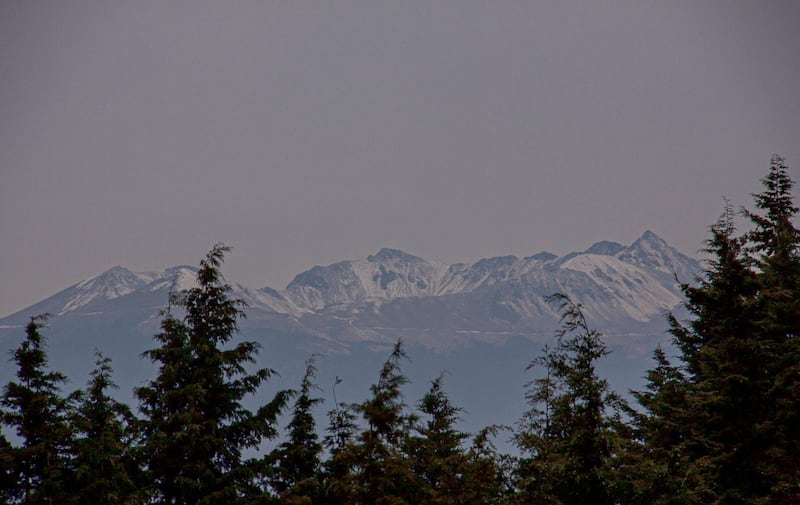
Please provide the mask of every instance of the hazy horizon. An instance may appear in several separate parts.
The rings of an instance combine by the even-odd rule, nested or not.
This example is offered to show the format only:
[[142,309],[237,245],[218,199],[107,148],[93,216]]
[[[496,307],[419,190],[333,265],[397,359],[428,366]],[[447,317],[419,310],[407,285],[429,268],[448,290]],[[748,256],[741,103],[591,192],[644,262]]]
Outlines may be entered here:
[[0,234],[0,316],[10,314],[117,264],[138,272],[197,262],[216,241],[233,246],[223,271],[228,278],[255,287],[283,288],[292,276],[312,266],[373,254],[383,247],[397,248],[430,260],[470,261],[487,256],[582,250],[600,239],[629,244],[648,228],[685,254],[695,255],[728,197],[734,206],[749,206],[774,152],[785,156],[795,181],[800,181],[800,4],[791,1],[623,2],[543,2],[495,4],[480,2],[267,2],[78,2],[67,3],[7,2],[0,4]]

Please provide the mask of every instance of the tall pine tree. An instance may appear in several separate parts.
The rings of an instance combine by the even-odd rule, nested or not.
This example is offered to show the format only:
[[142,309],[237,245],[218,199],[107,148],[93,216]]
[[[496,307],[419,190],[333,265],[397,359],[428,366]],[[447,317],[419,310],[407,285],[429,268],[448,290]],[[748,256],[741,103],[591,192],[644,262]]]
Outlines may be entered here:
[[60,395],[60,389],[67,379],[63,374],[48,370],[44,338],[40,332],[45,316],[31,317],[26,329],[26,337],[20,347],[13,351],[13,359],[17,367],[17,381],[10,382],[5,386],[0,403],[3,409],[0,415],[3,424],[15,431],[21,442],[21,446],[5,447],[11,451],[2,458],[5,464],[10,466],[9,474],[17,481],[17,485],[8,492],[9,503],[42,504],[58,504],[67,503],[73,481],[73,475],[69,450],[73,434],[68,419],[71,406],[69,401]]
[[679,367],[672,364],[660,345],[653,353],[656,366],[647,372],[645,390],[631,392],[641,409],[630,408],[628,412],[632,426],[628,443],[619,459],[618,468],[625,476],[619,496],[624,497],[624,503],[635,505],[682,505],[702,502],[698,495],[703,495],[701,476],[691,468],[695,461],[689,457],[685,447],[689,425],[687,421],[689,392],[686,376]]
[[350,406],[340,403],[336,397],[335,388],[342,380],[337,376],[333,387],[334,407],[328,413],[329,422],[324,440],[324,446],[329,454],[323,466],[324,498],[323,503],[329,504],[350,503],[355,499],[355,482],[354,478],[355,463],[352,458],[353,452],[352,447],[357,432],[356,415]]
[[[676,382],[651,383],[654,391],[638,396],[647,411],[644,427],[674,427],[676,418],[680,420],[683,432],[679,441],[668,440],[669,453],[678,457],[672,480],[682,475],[680,482],[688,503],[796,503],[800,498],[800,444],[798,434],[800,430],[800,351],[797,336],[800,331],[800,234],[792,221],[798,210],[792,199],[793,184],[783,158],[774,155],[767,176],[762,179],[764,190],[754,196],[758,212],[743,211],[755,227],[749,232],[738,236],[734,227],[734,215],[729,206],[718,222],[712,227],[706,250],[711,256],[704,276],[695,283],[682,285],[691,319],[685,325],[671,317],[672,331],[685,370],[684,401],[677,410],[671,407],[669,390]],[[645,447],[663,455],[664,439],[650,439]],[[661,500],[671,491],[666,488]]]
[[794,181],[790,178],[785,160],[777,155],[773,155],[768,173],[762,180],[763,192],[754,195],[756,212],[744,211],[755,227],[748,235],[752,260],[758,273],[758,296],[756,301],[760,317],[756,322],[765,360],[762,372],[769,410],[760,427],[769,434],[769,449],[764,452],[764,465],[759,465],[759,469],[768,475],[772,500],[787,503],[800,499],[800,232],[793,222],[798,212],[793,196]]
[[347,451],[354,468],[354,483],[355,495],[353,504],[400,505],[418,502],[420,485],[412,471],[410,462],[405,452],[406,442],[416,418],[407,412],[400,388],[407,383],[407,379],[400,371],[400,361],[407,358],[402,342],[398,341],[389,357],[383,366],[377,383],[371,386],[372,397],[354,407],[367,425]]
[[128,406],[108,396],[108,390],[116,387],[111,378],[112,370],[109,359],[98,352],[96,366],[92,373],[86,390],[80,394],[72,421],[76,434],[73,447],[76,487],[70,503],[92,505],[103,505],[139,503],[144,499],[138,492],[138,487],[134,479],[136,472],[132,456],[132,445],[134,441],[133,425],[135,420]]
[[516,443],[523,454],[519,469],[520,503],[607,504],[615,503],[609,471],[616,436],[613,430],[614,421],[609,412],[619,408],[621,401],[610,389],[606,381],[599,377],[596,370],[597,361],[608,353],[599,333],[589,327],[581,308],[564,295],[557,294],[548,298],[549,302],[557,305],[562,323],[554,348],[546,348],[541,356],[532,362],[529,368],[541,367],[545,376],[531,382],[526,396],[531,408],[525,415],[515,436]]
[[244,302],[230,297],[231,287],[224,282],[219,269],[228,247],[217,244],[201,262],[197,275],[197,287],[179,293],[171,302],[184,313],[180,320],[168,309],[162,322],[162,332],[155,337],[160,346],[144,354],[159,366],[158,376],[146,386],[136,390],[143,418],[141,423],[145,440],[142,449],[142,457],[152,484],[152,501],[161,504],[190,505],[201,503],[239,503],[259,492],[254,485],[258,478],[256,461],[244,459],[243,452],[276,435],[275,420],[286,401],[286,392],[278,393],[273,400],[254,413],[242,406],[242,400],[255,392],[274,372],[266,367],[248,375],[244,365],[254,362],[259,346],[253,342],[231,342],[238,331],[238,321],[243,315]]
[[446,505],[463,503],[464,476],[467,471],[467,458],[463,445],[469,435],[456,429],[462,410],[452,404],[443,387],[443,376],[440,376],[432,382],[430,388],[418,403],[418,409],[424,416],[422,424],[416,427],[417,435],[410,437],[407,443],[409,456],[414,473],[419,477],[424,497],[424,502],[433,505]]
[[313,414],[313,408],[323,399],[312,395],[317,388],[313,381],[316,374],[315,355],[306,362],[306,371],[295,401],[291,420],[288,426],[288,438],[273,451],[268,459],[274,466],[270,480],[271,486],[278,494],[280,503],[297,505],[321,503],[322,497],[321,453],[322,445],[316,432],[316,424]]

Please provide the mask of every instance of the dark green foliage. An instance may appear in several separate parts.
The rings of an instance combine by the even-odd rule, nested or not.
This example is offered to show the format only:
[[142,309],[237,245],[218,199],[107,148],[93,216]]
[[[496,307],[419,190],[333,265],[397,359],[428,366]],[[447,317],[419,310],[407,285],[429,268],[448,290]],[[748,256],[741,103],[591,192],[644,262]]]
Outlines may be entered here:
[[755,226],[748,235],[752,260],[757,269],[759,290],[755,302],[760,317],[756,321],[763,350],[764,363],[760,369],[768,410],[762,412],[758,428],[769,442],[763,452],[763,460],[759,461],[758,470],[766,473],[773,502],[791,503],[800,500],[800,337],[800,244],[800,230],[792,223],[799,209],[794,205],[792,191],[794,184],[788,174],[788,169],[783,158],[774,154],[768,175],[762,179],[763,191],[754,195],[756,207],[764,214],[745,212]]
[[504,429],[498,426],[487,427],[474,437],[471,445],[468,449],[464,446],[470,435],[455,428],[461,419],[462,410],[452,404],[443,387],[443,376],[439,376],[417,405],[423,421],[417,424],[415,435],[408,438],[407,452],[412,464],[412,469],[418,480],[419,492],[416,503],[446,505],[491,504],[502,503],[507,489],[507,480],[505,474],[507,460],[498,454],[490,439]]
[[76,432],[76,437],[73,444],[74,462],[76,477],[76,487],[71,503],[93,505],[140,503],[143,498],[137,494],[137,487],[133,478],[136,471],[131,456],[133,417],[128,406],[116,401],[107,394],[108,389],[117,387],[111,380],[112,371],[109,358],[105,358],[98,351],[96,366],[92,373],[86,391],[81,393],[72,422]]
[[782,157],[774,156],[767,176],[762,181],[764,192],[754,195],[756,206],[763,214],[744,211],[755,227],[749,232],[737,237],[730,206],[712,227],[706,250],[711,256],[705,276],[694,285],[682,285],[692,319],[686,326],[671,317],[672,333],[681,353],[685,374],[667,365],[663,357],[650,375],[649,391],[636,395],[645,412],[637,421],[649,459],[643,458],[639,471],[661,486],[650,491],[657,494],[652,503],[796,503],[800,497],[800,402],[800,345],[796,336],[800,333],[800,233],[791,221],[799,210],[793,204],[791,192],[793,185]]
[[367,426],[341,455],[351,468],[354,495],[351,503],[385,505],[416,503],[419,499],[421,484],[412,471],[411,462],[404,452],[408,436],[416,418],[407,413],[400,389],[408,380],[401,374],[399,364],[401,359],[408,359],[399,340],[382,368],[378,382],[371,386],[372,397],[353,408],[362,418]]
[[597,361],[608,353],[599,333],[589,327],[579,305],[574,304],[564,295],[554,295],[547,300],[557,305],[562,321],[555,346],[544,350],[542,355],[532,362],[529,368],[540,367],[545,375],[531,382],[526,396],[531,407],[521,422],[515,440],[523,455],[519,470],[521,503],[605,504],[614,502],[611,490],[611,479],[608,471],[614,448],[613,418],[607,412],[620,406],[620,400],[611,391],[605,380],[599,378],[595,369]]
[[456,503],[465,504],[499,505],[513,502],[513,489],[512,476],[517,462],[509,456],[500,454],[491,440],[510,428],[502,426],[493,425],[480,430],[472,439],[472,443],[466,454],[466,462],[461,480],[461,486]]
[[288,439],[277,447],[268,458],[273,465],[273,475],[270,480],[271,486],[278,494],[280,503],[293,504],[310,504],[321,503],[322,497],[320,456],[322,451],[322,445],[316,432],[316,425],[312,410],[323,399],[311,395],[317,386],[312,382],[316,374],[315,357],[313,356],[307,361],[306,370],[297,398],[294,403],[292,418],[288,426]]
[[353,477],[354,465],[350,448],[354,441],[357,431],[356,416],[350,408],[339,403],[335,394],[335,387],[342,381],[337,377],[333,387],[334,401],[334,408],[328,412],[329,423],[324,441],[324,445],[330,454],[324,465],[324,502],[329,504],[350,503],[354,498],[355,490]]
[[69,450],[73,435],[68,420],[70,408],[69,401],[60,395],[60,386],[67,381],[63,374],[47,370],[47,356],[44,346],[44,339],[40,332],[45,316],[32,317],[26,328],[26,339],[13,353],[13,360],[17,367],[17,381],[12,381],[5,386],[0,404],[3,408],[1,415],[2,424],[14,430],[22,442],[20,446],[14,448],[5,442],[2,461],[5,478],[16,480],[16,486],[7,492],[8,503],[43,504],[58,504],[66,502],[73,479]]
[[0,503],[10,503],[13,495],[16,491],[18,482],[18,478],[15,473],[15,468],[13,462],[13,448],[3,433],[0,430]]
[[628,504],[678,504],[701,503],[697,497],[697,474],[687,470],[694,462],[688,458],[684,446],[688,439],[687,424],[687,404],[689,397],[687,379],[680,369],[672,365],[662,348],[658,347],[654,352],[656,367],[648,372],[646,390],[631,392],[642,410],[628,410],[632,423],[631,431],[625,453],[620,455],[619,470],[625,475],[617,496],[624,496]]
[[424,503],[446,505],[463,503],[461,494],[464,484],[464,477],[467,467],[467,457],[462,446],[468,435],[457,430],[454,425],[460,421],[461,409],[453,406],[443,388],[443,376],[439,376],[431,385],[430,389],[418,403],[419,410],[425,417],[423,424],[416,428],[417,435],[409,438],[407,444],[414,474],[419,478],[425,494]]
[[[713,227],[707,250],[715,257],[707,271],[707,279],[697,286],[684,286],[688,307],[695,318],[686,332],[673,323],[673,331],[685,354],[691,388],[686,407],[688,411],[684,424],[689,431],[683,449],[687,457],[684,471],[698,477],[699,500],[704,503],[722,496],[726,502],[738,502],[744,498],[765,494],[769,488],[760,467],[771,434],[761,429],[759,418],[770,409],[766,392],[771,380],[766,370],[774,358],[757,324],[759,318],[756,297],[759,289],[756,274],[750,270],[747,259],[742,254],[743,241],[734,236],[732,218],[729,212]],[[687,340],[696,348],[687,354]]]
[[198,287],[182,292],[171,301],[186,314],[180,321],[168,310],[162,322],[162,332],[155,337],[161,346],[144,354],[160,366],[157,378],[136,391],[144,418],[141,423],[144,442],[141,452],[153,489],[153,500],[157,503],[181,504],[241,502],[245,496],[259,493],[254,484],[259,477],[256,462],[243,460],[243,450],[258,447],[261,442],[276,435],[275,418],[286,402],[287,392],[279,393],[273,401],[252,413],[240,404],[244,397],[255,392],[274,372],[265,368],[251,374],[246,373],[245,364],[255,362],[258,345],[252,342],[241,342],[230,348],[222,348],[230,343],[238,329],[238,319],[243,316],[243,302],[229,297],[230,287],[223,282],[219,269],[227,247],[217,244],[201,263],[197,276]]

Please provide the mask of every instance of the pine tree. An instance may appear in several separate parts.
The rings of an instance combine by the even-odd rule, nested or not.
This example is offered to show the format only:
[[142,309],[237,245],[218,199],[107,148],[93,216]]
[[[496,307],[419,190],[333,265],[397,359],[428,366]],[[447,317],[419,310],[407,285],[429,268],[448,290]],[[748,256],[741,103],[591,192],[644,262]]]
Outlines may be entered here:
[[10,382],[5,386],[0,403],[4,409],[1,414],[2,423],[15,431],[21,442],[21,446],[10,448],[9,453],[2,458],[11,467],[9,474],[17,479],[17,485],[9,493],[9,503],[42,504],[58,504],[66,502],[72,484],[73,476],[69,454],[69,447],[73,435],[68,420],[71,405],[68,400],[60,395],[60,388],[67,380],[63,374],[48,370],[44,338],[39,331],[46,316],[32,317],[26,328],[26,339],[13,353],[13,359],[17,366],[17,381]]
[[322,445],[316,432],[316,425],[312,410],[318,404],[322,402],[322,398],[312,396],[314,390],[319,388],[312,382],[316,374],[315,358],[313,355],[306,363],[306,371],[297,397],[294,403],[292,418],[288,426],[288,439],[274,450],[269,459],[274,464],[274,474],[271,479],[271,486],[279,495],[280,503],[291,504],[309,504],[321,503],[322,488],[321,483],[321,459]]
[[[730,207],[712,227],[706,250],[711,256],[705,276],[692,285],[682,285],[691,319],[686,326],[671,316],[672,334],[681,352],[686,381],[681,386],[685,398],[679,418],[684,431],[682,440],[670,452],[678,455],[676,472],[685,477],[680,481],[688,503],[795,503],[800,497],[800,443],[797,435],[800,431],[800,346],[796,337],[800,330],[800,234],[792,222],[797,210],[792,201],[792,183],[782,158],[774,156],[768,174],[762,181],[764,192],[754,195],[756,207],[765,213],[743,212],[754,224],[754,230],[739,236],[734,227],[734,215]],[[641,396],[640,401],[649,411],[644,426],[656,427],[672,426],[675,420],[669,408],[663,411],[672,381],[655,385],[654,394]],[[652,441],[645,446],[656,454],[664,447]],[[661,500],[671,492],[666,488]]]
[[554,349],[546,347],[542,355],[531,363],[529,368],[542,367],[545,376],[530,383],[526,396],[531,407],[521,422],[515,440],[524,457],[519,468],[521,496],[521,503],[608,504],[614,503],[609,467],[614,450],[613,420],[606,411],[620,408],[621,401],[610,389],[606,381],[599,378],[595,369],[597,361],[608,353],[597,331],[590,329],[581,309],[564,295],[552,295],[547,301],[558,305],[562,323]]
[[685,450],[689,420],[686,415],[689,391],[685,374],[670,362],[664,350],[659,346],[653,353],[656,366],[647,372],[645,390],[631,392],[641,410],[628,409],[632,427],[627,446],[621,455],[618,470],[627,477],[622,482],[623,489],[617,495],[625,497],[624,503],[647,505],[672,505],[702,503],[695,492],[702,487],[692,469],[693,460],[689,459]]
[[688,397],[686,426],[689,430],[683,448],[688,466],[682,470],[696,479],[695,492],[700,503],[718,500],[729,503],[744,503],[745,497],[765,494],[768,485],[761,470],[762,452],[771,435],[763,429],[759,420],[769,408],[765,394],[769,379],[764,370],[772,360],[768,347],[764,345],[757,324],[759,318],[756,298],[759,290],[758,282],[747,257],[743,254],[745,241],[735,235],[732,212],[727,208],[722,218],[711,227],[711,234],[706,251],[712,255],[705,279],[695,286],[683,285],[688,308],[693,317],[690,329],[685,329],[672,320],[672,332],[683,353],[691,385],[691,393]]
[[425,417],[424,424],[416,427],[417,435],[408,439],[407,451],[412,462],[413,473],[419,477],[424,495],[424,502],[433,505],[445,505],[465,503],[463,494],[464,486],[463,480],[468,461],[462,443],[468,438],[467,434],[456,429],[455,425],[460,421],[461,409],[453,405],[443,388],[443,375],[435,379],[430,388],[417,405],[419,410]]
[[15,473],[16,469],[13,460],[14,448],[0,430],[0,503],[11,503],[13,495],[17,493],[19,479]]
[[390,356],[384,364],[377,383],[371,386],[372,397],[354,408],[367,425],[355,441],[347,450],[350,460],[354,465],[355,498],[353,504],[398,505],[417,502],[420,484],[412,472],[410,463],[404,451],[405,444],[415,420],[413,416],[407,413],[400,389],[407,382],[407,378],[400,373],[400,360],[408,358],[399,340]]
[[141,423],[145,440],[142,449],[142,457],[153,486],[153,503],[192,505],[199,503],[236,503],[258,492],[254,484],[258,478],[256,461],[244,459],[242,451],[258,447],[261,442],[276,435],[275,421],[287,398],[287,392],[279,392],[272,401],[254,413],[242,406],[242,399],[255,392],[274,372],[265,368],[248,375],[244,365],[255,362],[259,344],[245,341],[227,348],[238,331],[238,319],[243,317],[244,301],[230,298],[230,286],[224,283],[219,269],[228,247],[217,244],[201,262],[197,277],[198,286],[181,293],[171,301],[185,313],[180,320],[168,309],[162,322],[162,332],[155,337],[161,346],[144,353],[159,366],[158,376],[146,386],[136,390],[144,418]]
[[350,503],[354,502],[355,490],[354,473],[356,462],[352,459],[353,453],[352,447],[357,433],[356,415],[350,406],[339,403],[335,393],[336,386],[342,381],[338,376],[333,386],[334,406],[328,413],[329,423],[324,441],[324,445],[330,455],[324,463],[323,482],[323,503],[330,504]]
[[131,453],[134,418],[128,406],[111,398],[106,391],[116,387],[111,378],[112,371],[109,358],[104,357],[98,351],[96,364],[85,392],[80,395],[72,422],[76,432],[76,437],[73,444],[74,462],[76,474],[76,489],[71,502],[77,504],[97,505],[135,503],[141,502],[133,476],[134,469]]
[[514,488],[513,475],[517,462],[514,458],[500,453],[491,440],[511,429],[505,426],[492,425],[482,429],[472,437],[472,444],[466,452],[466,463],[460,480],[462,487],[458,495],[460,499],[458,503],[466,505],[500,505],[513,503],[513,494]]
[[792,192],[794,185],[784,159],[773,154],[768,174],[762,179],[763,191],[754,195],[755,205],[763,214],[745,211],[746,216],[753,222],[754,228],[747,236],[750,246],[749,251],[758,273],[758,292],[757,305],[760,316],[756,322],[764,358],[762,373],[768,410],[760,426],[769,436],[768,447],[763,456],[764,464],[757,469],[768,476],[772,501],[788,503],[800,499],[800,399],[800,308],[800,232],[793,222],[799,208],[794,204]]

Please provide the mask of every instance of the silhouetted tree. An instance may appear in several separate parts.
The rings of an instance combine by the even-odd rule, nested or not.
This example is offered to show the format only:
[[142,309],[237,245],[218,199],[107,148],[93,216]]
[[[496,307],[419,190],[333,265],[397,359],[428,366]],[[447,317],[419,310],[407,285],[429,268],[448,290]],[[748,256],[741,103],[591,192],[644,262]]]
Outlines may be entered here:
[[324,469],[324,503],[328,504],[351,503],[354,499],[355,494],[354,471],[355,463],[352,459],[353,452],[350,448],[354,441],[357,432],[356,415],[350,407],[339,402],[335,394],[336,385],[342,382],[337,376],[333,387],[334,403],[334,408],[328,412],[329,423],[327,429],[327,434],[324,438],[324,445],[330,455],[323,465]]
[[461,480],[462,487],[459,493],[461,504],[501,505],[513,503],[514,493],[513,473],[517,462],[509,456],[500,453],[492,442],[500,433],[508,431],[508,427],[496,425],[491,425],[479,431],[472,439],[472,443],[466,453],[466,462]]
[[417,407],[424,417],[422,424],[416,428],[417,435],[408,437],[407,452],[412,464],[413,472],[418,476],[424,503],[444,505],[463,503],[462,491],[464,487],[463,480],[467,464],[467,458],[462,443],[468,438],[467,434],[456,429],[455,425],[459,422],[462,410],[453,405],[443,388],[443,375],[435,379],[430,388],[418,403]]
[[18,489],[19,478],[16,474],[16,469],[13,456],[15,450],[4,435],[0,430],[0,503],[11,503],[13,497],[16,493]]
[[743,212],[754,223],[753,231],[737,236],[731,206],[712,227],[706,250],[711,256],[704,276],[692,285],[682,285],[691,319],[686,325],[671,317],[672,332],[686,372],[678,391],[685,399],[682,405],[673,404],[675,397],[670,391],[678,381],[651,382],[654,391],[638,396],[647,411],[644,428],[681,428],[680,438],[652,438],[645,446],[655,455],[672,455],[670,474],[660,500],[665,503],[679,481],[684,503],[795,503],[800,495],[800,420],[798,394],[800,387],[800,345],[796,336],[800,333],[800,234],[791,221],[798,209],[793,205],[791,192],[793,185],[782,157],[774,156],[767,176],[762,181],[764,192],[754,195],[757,208],[765,213]]
[[701,502],[697,494],[704,494],[700,475],[692,471],[693,460],[688,455],[685,445],[688,439],[688,413],[689,391],[686,376],[679,368],[671,363],[663,349],[659,345],[653,354],[656,366],[647,372],[645,390],[631,392],[641,410],[628,409],[631,420],[630,438],[623,454],[619,456],[618,470],[624,474],[617,496],[624,496],[623,503],[647,505],[675,505]]
[[314,406],[322,402],[322,398],[312,396],[317,386],[312,382],[316,374],[315,358],[313,355],[306,363],[306,371],[298,394],[295,400],[292,417],[288,427],[288,439],[274,450],[269,458],[274,466],[271,487],[278,493],[280,503],[291,504],[315,504],[321,502],[322,490],[321,459],[322,445],[316,432],[316,423],[312,411]]
[[399,364],[402,359],[408,359],[402,344],[399,340],[384,365],[377,383],[371,386],[372,397],[354,407],[367,426],[347,449],[349,459],[354,469],[353,478],[355,494],[354,504],[396,505],[416,502],[420,486],[411,469],[411,464],[404,451],[406,441],[415,420],[413,415],[407,413],[400,388],[407,383],[407,378],[401,373]]
[[226,503],[243,502],[245,496],[254,496],[260,492],[254,485],[259,476],[256,461],[243,459],[243,450],[258,447],[261,442],[276,435],[275,418],[286,403],[287,393],[283,391],[254,414],[241,405],[243,398],[253,393],[275,372],[264,367],[252,374],[246,373],[245,364],[254,362],[259,346],[253,342],[241,342],[230,348],[222,348],[231,342],[238,329],[238,319],[243,316],[244,301],[230,298],[230,286],[223,282],[219,269],[228,247],[218,244],[205,256],[197,273],[197,287],[182,292],[170,301],[185,313],[180,320],[169,309],[164,315],[161,333],[155,337],[161,346],[144,353],[159,366],[158,376],[146,386],[135,390],[144,417],[141,423],[145,439],[142,449],[142,456],[153,487],[153,502],[169,504]]
[[525,415],[515,436],[516,443],[523,454],[519,470],[521,503],[614,504],[609,464],[614,452],[614,422],[607,411],[620,408],[621,400],[611,392],[607,382],[599,377],[595,369],[597,361],[608,353],[597,331],[590,329],[581,308],[564,295],[559,294],[548,297],[548,302],[558,305],[562,325],[554,348],[546,347],[542,354],[528,368],[541,367],[545,376],[530,382],[526,396],[531,408]]
[[26,337],[20,347],[13,351],[13,360],[17,366],[16,381],[11,381],[5,386],[0,404],[3,408],[0,419],[4,425],[14,430],[21,441],[21,445],[12,447],[5,443],[4,465],[10,465],[10,469],[5,472],[18,482],[14,489],[8,490],[9,503],[42,504],[59,504],[67,502],[73,479],[69,450],[73,434],[68,421],[70,405],[68,400],[60,395],[60,386],[66,382],[66,375],[48,370],[44,337],[39,333],[46,316],[31,317],[26,329]]
[[74,462],[76,477],[76,489],[70,501],[77,504],[94,505],[140,503],[144,498],[137,493],[138,489],[134,479],[135,468],[131,453],[133,438],[132,426],[134,419],[129,407],[108,396],[107,390],[116,387],[111,378],[112,370],[109,359],[98,352],[96,364],[85,392],[81,392],[72,421],[76,434],[73,446]]

